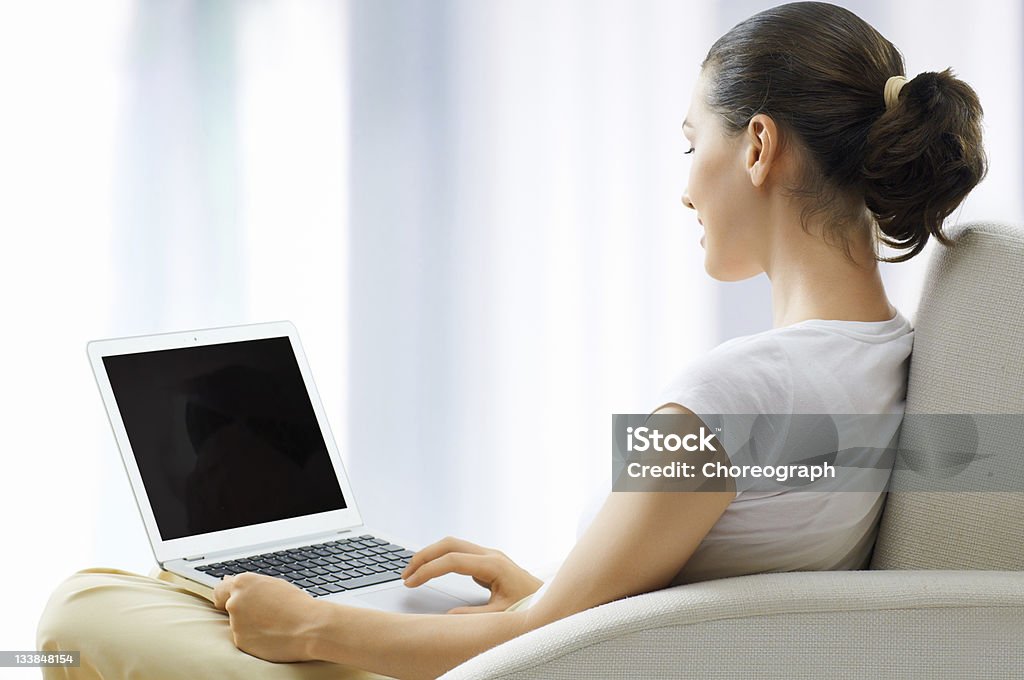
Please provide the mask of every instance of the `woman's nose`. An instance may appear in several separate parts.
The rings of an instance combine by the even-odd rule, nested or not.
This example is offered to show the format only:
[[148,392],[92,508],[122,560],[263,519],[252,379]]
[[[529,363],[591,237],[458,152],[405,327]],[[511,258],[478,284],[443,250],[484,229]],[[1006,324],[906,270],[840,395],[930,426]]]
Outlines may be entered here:
[[694,206],[690,200],[688,194],[684,192],[681,198],[681,201],[684,206],[690,209],[695,210]]

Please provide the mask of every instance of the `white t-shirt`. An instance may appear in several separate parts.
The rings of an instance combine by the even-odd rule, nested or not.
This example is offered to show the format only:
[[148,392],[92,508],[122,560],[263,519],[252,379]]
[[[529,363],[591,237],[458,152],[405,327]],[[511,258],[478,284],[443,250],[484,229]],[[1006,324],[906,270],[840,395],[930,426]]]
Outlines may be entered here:
[[[709,414],[885,414],[889,417],[870,419],[870,435],[880,448],[890,445],[902,419],[913,336],[910,322],[899,313],[889,321],[871,322],[814,319],[726,341],[682,370],[658,398],[651,411],[669,403],[680,404],[702,417]],[[867,566],[884,500],[884,493],[876,483],[874,491],[740,491],[673,582],[677,584],[760,572],[857,569]],[[580,523],[580,533],[588,526],[608,493],[606,488],[596,497]],[[758,442],[762,451],[771,451],[773,442]],[[857,442],[864,441],[864,431],[858,431]],[[887,480],[888,468],[879,472]],[[532,598],[535,603],[545,588]]]

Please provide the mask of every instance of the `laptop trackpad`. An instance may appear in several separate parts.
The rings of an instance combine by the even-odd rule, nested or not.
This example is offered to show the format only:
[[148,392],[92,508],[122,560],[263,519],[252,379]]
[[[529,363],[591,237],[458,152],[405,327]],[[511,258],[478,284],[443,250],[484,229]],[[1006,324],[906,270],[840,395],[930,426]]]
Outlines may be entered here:
[[401,586],[376,591],[356,596],[362,605],[389,611],[412,613],[444,613],[453,608],[467,605],[464,601],[426,586],[411,588]]

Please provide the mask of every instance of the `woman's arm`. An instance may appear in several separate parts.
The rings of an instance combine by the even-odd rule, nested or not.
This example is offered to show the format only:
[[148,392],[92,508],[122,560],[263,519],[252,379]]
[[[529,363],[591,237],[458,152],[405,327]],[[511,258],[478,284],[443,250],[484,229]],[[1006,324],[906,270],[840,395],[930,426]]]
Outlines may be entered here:
[[[736,494],[732,491],[612,492],[599,513],[566,560],[542,598],[527,610],[459,615],[419,615],[382,612],[309,599],[305,614],[305,645],[299,658],[316,658],[350,665],[401,678],[434,677],[486,650],[530,630],[602,603],[666,587],[681,569]],[[238,647],[267,659],[265,648],[246,649],[235,631]],[[674,406],[664,408],[658,413],[690,413]],[[235,613],[228,608],[235,630]],[[722,451],[722,462],[729,463]]]
[[404,614],[357,608],[325,602],[316,602],[327,606],[319,614],[320,623],[312,631],[310,651],[312,658],[350,665],[397,678],[435,678],[464,661],[527,631],[526,611],[467,614]]
[[540,600],[527,609],[527,629],[533,629],[583,610],[619,599],[667,587],[692,555],[735,496],[735,491],[690,491],[686,492],[612,492],[591,525],[575,546]]

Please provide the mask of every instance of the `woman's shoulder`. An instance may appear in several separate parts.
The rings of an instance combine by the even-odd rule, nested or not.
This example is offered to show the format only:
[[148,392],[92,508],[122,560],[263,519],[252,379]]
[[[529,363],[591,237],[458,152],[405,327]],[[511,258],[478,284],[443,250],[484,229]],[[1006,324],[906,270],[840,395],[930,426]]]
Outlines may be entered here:
[[767,408],[778,409],[788,407],[787,395],[792,389],[791,371],[787,370],[789,361],[788,354],[774,333],[769,331],[747,336],[737,337],[720,344],[704,354],[694,358],[677,371],[659,397],[660,404],[677,403],[700,415],[715,413],[758,413]]
[[[706,413],[785,413],[795,406],[807,407],[808,395],[818,395],[822,400],[826,391],[857,391],[858,385],[905,377],[905,364],[913,347],[913,328],[900,313],[891,320],[879,322],[863,322],[815,319],[730,339],[688,362],[677,372],[658,398],[660,404],[677,403],[699,414],[703,408]],[[848,397],[834,396],[833,401],[849,401]],[[819,404],[819,408],[828,408],[830,404]]]
[[696,357],[685,366],[684,371],[715,375],[728,375],[740,380],[752,379],[766,372],[770,373],[789,360],[786,345],[799,339],[799,335],[795,335],[787,329],[778,328],[748,335],[740,336],[724,341],[702,355]]
[[721,343],[702,356],[695,359],[689,366],[704,366],[724,371],[762,370],[795,361],[828,361],[836,357],[849,356],[851,352],[872,354],[889,353],[909,355],[913,345],[914,331],[909,321],[898,312],[894,318],[885,321],[871,322],[825,319],[810,319],[787,326],[769,329],[758,333],[736,337]]

